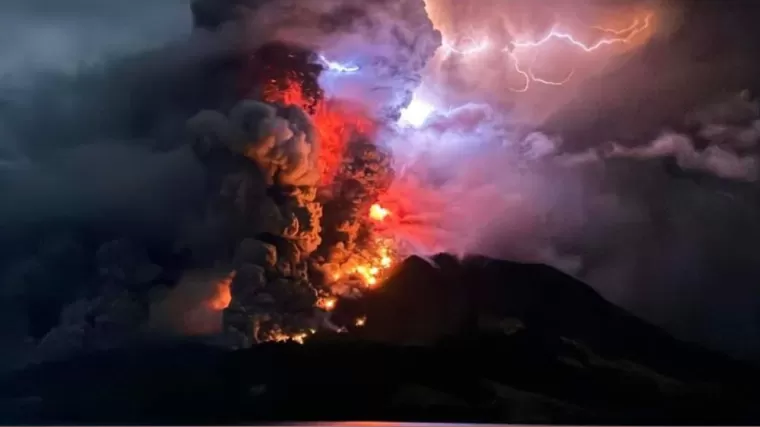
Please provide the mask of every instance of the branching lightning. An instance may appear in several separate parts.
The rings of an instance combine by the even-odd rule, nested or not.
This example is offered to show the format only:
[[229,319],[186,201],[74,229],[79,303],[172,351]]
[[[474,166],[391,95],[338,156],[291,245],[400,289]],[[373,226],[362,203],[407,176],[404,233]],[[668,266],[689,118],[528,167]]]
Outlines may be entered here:
[[648,14],[644,20],[644,26],[639,29],[641,22],[639,19],[634,20],[632,24],[628,27],[621,29],[615,29],[599,26],[594,26],[590,28],[592,28],[619,36],[633,32],[640,32],[648,27],[652,16],[652,14]]
[[519,74],[524,77],[524,87],[517,89],[509,89],[515,92],[526,92],[530,87],[531,78],[531,74],[521,68],[519,59],[514,52],[506,51],[511,59],[514,66],[515,71]]
[[573,70],[563,79],[559,81],[553,81],[537,77],[533,71],[532,66],[526,70],[521,68],[519,57],[517,56],[515,52],[506,51],[513,64],[515,71],[523,77],[524,81],[523,87],[515,89],[516,88],[510,88],[511,91],[520,93],[525,92],[530,88],[531,81],[552,86],[561,86],[571,79],[575,71]]
[[457,49],[453,44],[446,42],[443,43],[443,47],[445,51],[446,55],[456,54],[459,55],[466,56],[486,51],[490,48],[490,43],[488,39],[477,41],[470,39],[473,43],[465,49]]
[[514,41],[510,44],[515,48],[528,47],[537,47],[545,44],[554,39],[559,39],[564,40],[586,52],[592,52],[603,46],[622,43],[628,43],[637,35],[649,27],[651,18],[650,14],[644,19],[643,26],[638,19],[631,26],[626,29],[619,30],[602,28],[596,28],[604,31],[619,35],[629,32],[628,36],[624,37],[603,38],[592,44],[588,45],[578,40],[571,34],[553,29],[545,36],[538,40]]
[[326,66],[328,70],[337,72],[342,73],[353,73],[359,71],[360,67],[353,65],[345,65],[338,62],[328,60],[325,56],[320,54],[318,57],[321,63]]
[[537,77],[533,72],[531,68],[528,71],[531,81],[533,81],[547,85],[560,86],[564,84],[570,80],[574,74],[576,70],[571,70],[565,78],[559,81],[552,81]]
[[[636,19],[627,27],[618,29],[595,26],[591,28],[613,35],[612,37],[604,37],[590,44],[585,43],[569,32],[558,30],[556,26],[540,39],[533,40],[527,39],[513,41],[500,50],[506,53],[516,73],[520,75],[524,81],[524,86],[517,88],[511,88],[515,92],[526,92],[530,87],[532,83],[537,83],[554,86],[560,86],[570,81],[575,72],[574,68],[564,79],[556,81],[538,77],[533,70],[533,65],[528,66],[524,65],[522,55],[555,41],[566,43],[584,53],[590,53],[610,45],[629,43],[638,35],[650,27],[652,14],[648,14],[644,19]],[[489,39],[482,39],[477,41],[470,38],[467,47],[463,49],[455,47],[452,43],[443,42],[443,51],[446,56],[454,54],[461,56],[469,56],[488,51],[493,47]]]

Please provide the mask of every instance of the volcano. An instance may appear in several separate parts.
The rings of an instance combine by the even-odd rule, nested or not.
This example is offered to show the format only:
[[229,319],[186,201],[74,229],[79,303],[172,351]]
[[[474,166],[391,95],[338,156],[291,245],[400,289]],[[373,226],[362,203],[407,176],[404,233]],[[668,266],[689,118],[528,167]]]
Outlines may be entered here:
[[237,352],[189,341],[109,351],[31,367],[4,379],[0,404],[3,420],[20,423],[246,423],[281,420],[382,420],[467,422],[667,424],[752,423],[760,421],[757,403],[757,368],[678,340],[605,300],[587,285],[550,267],[475,257],[462,260],[443,254],[427,259],[412,257],[399,265],[379,290],[358,300],[340,300],[333,316],[337,323],[364,312],[367,320],[361,327],[349,324],[347,333],[319,333],[304,343],[264,343]]

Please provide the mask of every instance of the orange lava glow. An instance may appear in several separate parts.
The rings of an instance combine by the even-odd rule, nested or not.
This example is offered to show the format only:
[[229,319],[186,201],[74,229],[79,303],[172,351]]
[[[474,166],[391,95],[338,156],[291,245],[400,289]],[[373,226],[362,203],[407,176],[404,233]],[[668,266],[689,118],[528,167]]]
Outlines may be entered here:
[[208,304],[211,309],[215,311],[222,311],[228,307],[232,299],[231,290],[230,291],[231,284],[237,272],[233,271],[223,279],[217,282],[214,296],[208,301]]
[[268,102],[277,102],[287,105],[297,105],[311,112],[311,116],[319,137],[318,164],[321,179],[320,184],[326,187],[332,183],[342,164],[350,139],[356,135],[361,135],[371,137],[375,132],[376,125],[358,109],[333,101],[321,100],[317,102],[305,96],[301,85],[293,79],[288,81],[284,90],[273,84],[264,91],[264,99]]
[[[264,92],[264,99],[268,102],[299,106],[309,113],[318,135],[318,156],[317,160],[321,179],[320,183],[323,187],[331,185],[343,164],[349,143],[355,136],[373,139],[375,135],[376,125],[358,110],[338,102],[327,100],[314,101],[305,96],[301,86],[296,79],[291,79],[284,88],[274,82]],[[382,238],[375,226],[369,226],[370,238],[352,249],[348,259],[339,264],[331,264],[325,268],[326,277],[330,290],[317,300],[316,307],[325,311],[331,311],[336,307],[337,298],[329,294],[338,291],[332,285],[345,284],[354,289],[359,288],[370,290],[379,285],[393,265],[396,254],[394,240]],[[363,221],[368,225],[381,222],[393,214],[379,204],[373,204]],[[265,339],[269,341],[292,341],[303,343],[309,334],[294,335],[276,331]],[[357,327],[365,325],[366,318],[361,317],[354,322]]]
[[295,342],[299,344],[304,344],[305,340],[310,336],[306,333],[288,334],[279,331],[275,331],[266,337],[265,341],[284,342]]
[[333,271],[329,276],[333,283],[356,282],[363,288],[367,289],[371,289],[381,284],[389,269],[394,265],[395,251],[395,246],[393,240],[379,237],[363,250],[358,250],[345,262],[339,266],[337,271]]
[[390,211],[379,204],[376,203],[371,206],[369,213],[371,219],[375,221],[383,221],[389,214],[390,216]]
[[317,303],[317,306],[321,308],[326,311],[331,311],[335,308],[337,301],[337,299],[333,297],[326,297],[324,298],[320,298]]

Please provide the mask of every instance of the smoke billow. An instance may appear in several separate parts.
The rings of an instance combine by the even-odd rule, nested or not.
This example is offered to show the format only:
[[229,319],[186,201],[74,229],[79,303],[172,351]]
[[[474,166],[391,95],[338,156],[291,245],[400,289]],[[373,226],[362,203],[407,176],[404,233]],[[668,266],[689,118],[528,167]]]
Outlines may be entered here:
[[4,2],[0,19],[0,48],[5,54],[0,61],[0,75],[6,78],[4,83],[25,84],[35,84],[35,74],[42,72],[53,72],[77,73],[83,65],[97,63],[113,56],[143,51],[147,47],[153,47],[182,36],[188,32],[190,23],[190,11],[183,0],[146,1],[138,2],[78,0],[65,4],[52,4],[42,0],[20,1],[11,0]]
[[368,108],[371,115],[397,117],[400,109],[409,103],[412,91],[421,83],[421,71],[440,44],[440,36],[426,15],[422,0],[357,2],[348,0],[334,0],[317,2],[281,1],[237,1],[225,2],[207,0],[194,3],[196,23],[205,28],[218,28],[221,24],[230,20],[242,23],[249,33],[244,43],[258,43],[263,32],[270,39],[302,47],[319,54],[326,59],[361,68],[362,73],[325,73],[320,76],[320,84],[332,96],[346,102],[358,103]]
[[[485,106],[470,105],[431,118],[421,128],[404,128],[384,138],[394,154],[397,177],[380,201],[395,214],[384,222],[389,232],[416,253],[434,253],[442,250],[457,253],[475,253],[554,265],[591,283],[607,297],[683,336],[749,357],[758,349],[745,343],[759,333],[751,324],[758,307],[747,303],[754,291],[751,278],[758,276],[751,242],[756,238],[757,186],[758,103],[745,92],[685,115],[679,131],[665,130],[655,139],[637,144],[604,142],[591,149],[572,151],[560,138],[536,132],[524,136],[513,128],[506,117]],[[723,328],[727,323],[737,327],[728,336]],[[729,287],[724,281],[735,278]]]
[[[610,9],[593,1],[577,17],[617,28],[631,16],[651,12],[657,17],[633,44],[597,58],[574,58],[576,78],[568,86],[537,85],[538,91],[515,92],[512,72],[497,58],[472,63],[437,50],[449,35],[461,33],[481,12],[458,4],[435,3],[418,1],[332,1],[198,0],[192,6],[194,29],[185,39],[68,74],[49,74],[30,79],[28,87],[5,90],[0,113],[0,180],[8,202],[1,209],[0,301],[4,308],[9,366],[169,336],[220,335],[225,345],[240,347],[267,340],[301,340],[319,328],[335,328],[327,317],[335,293],[350,296],[359,288],[373,286],[397,249],[402,253],[476,253],[551,264],[587,280],[609,298],[679,334],[743,356],[756,356],[757,321],[752,284],[760,274],[752,246],[758,235],[757,142],[760,137],[758,104],[746,93],[685,115],[704,94],[679,96],[674,85],[660,105],[657,95],[692,51],[659,63],[657,54],[684,30],[660,3]],[[500,11],[488,34],[508,44],[516,34],[538,36],[556,24],[554,16],[516,7]],[[447,107],[418,128],[398,128],[394,122],[416,94],[434,94]],[[584,133],[589,122],[606,123],[599,110],[624,124]],[[383,221],[369,224],[368,213],[376,201],[389,212]],[[660,127],[661,109],[686,116]],[[567,60],[559,54],[534,60],[537,67]],[[625,132],[641,123],[655,123],[644,132]],[[654,82],[641,77],[654,69],[662,71]]]
[[[367,6],[344,2],[299,7],[300,14],[290,15],[295,4],[212,2],[193,2],[194,29],[187,37],[165,45],[159,39],[143,53],[128,55],[77,69],[29,75],[24,86],[4,86],[1,122],[4,137],[0,175],[8,202],[2,207],[2,302],[16,327],[3,335],[9,367],[115,346],[134,345],[151,338],[220,334],[225,345],[242,346],[265,340],[301,339],[321,327],[333,327],[325,317],[327,271],[354,262],[369,239],[367,226],[358,223],[386,181],[389,163],[356,120],[371,123],[373,116],[397,116],[419,81],[422,68],[437,45],[437,36],[419,1],[379,3]],[[367,88],[366,81],[345,90],[341,102],[324,101],[317,79],[331,79],[327,59],[356,60],[362,68],[377,70],[376,86]],[[384,46],[372,55],[352,58],[344,57],[368,41]],[[287,99],[285,87],[296,81],[309,103]],[[357,99],[374,101],[356,107]]]
[[[659,3],[614,4],[586,1],[577,14],[548,3],[546,9],[517,2],[477,2],[477,5],[427,1],[428,14],[443,34],[444,45],[423,74],[423,83],[415,98],[437,111],[419,128],[401,128],[379,137],[392,153],[397,176],[380,201],[394,213],[383,222],[409,252],[477,253],[535,262],[549,263],[584,279],[612,300],[679,335],[744,357],[757,357],[757,305],[751,302],[757,276],[751,242],[756,238],[758,102],[748,91],[731,96],[756,83],[747,77],[757,68],[745,63],[757,41],[738,28],[753,25],[732,9],[712,8],[706,3],[690,7]],[[511,44],[514,40],[539,40],[554,27],[588,45],[603,36],[592,32],[592,24],[614,30],[651,13],[650,27],[628,41],[589,54],[563,44],[564,37],[539,52],[544,59],[523,63],[527,76],[515,71],[514,44],[510,52],[492,48]],[[560,77],[529,74],[527,63],[534,71],[573,67],[572,78],[559,85],[538,82]],[[528,91],[522,90],[521,81],[534,78]]]

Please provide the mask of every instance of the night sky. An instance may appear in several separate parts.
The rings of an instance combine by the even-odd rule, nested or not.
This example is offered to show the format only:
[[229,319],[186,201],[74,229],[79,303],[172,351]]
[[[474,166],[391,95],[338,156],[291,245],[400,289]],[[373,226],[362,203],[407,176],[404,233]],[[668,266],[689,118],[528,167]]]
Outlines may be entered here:
[[[489,152],[439,153],[435,167],[449,168],[440,175],[455,182],[473,168],[468,159],[493,158],[476,169],[493,182],[504,179],[523,204],[498,211],[492,199],[477,199],[475,189],[438,210],[467,206],[469,217],[485,211],[494,226],[473,237],[481,252],[500,257],[522,256],[563,267],[558,258],[573,259],[571,271],[614,302],[679,336],[749,359],[760,359],[760,190],[757,173],[760,114],[757,102],[760,91],[760,3],[752,0],[687,0],[665,3],[673,12],[667,29],[599,74],[584,78],[537,122],[515,133],[541,133],[540,137],[518,141],[531,153],[560,140],[549,152],[550,161],[522,169],[507,167]],[[59,241],[44,234],[55,224],[96,222],[108,217],[107,236],[123,234],[169,240],[167,223],[174,224],[174,214],[201,197],[196,185],[205,179],[196,161],[180,149],[186,120],[216,86],[186,68],[209,50],[182,49],[208,41],[192,31],[190,4],[179,0],[149,1],[77,0],[51,6],[42,0],[7,0],[0,8],[0,61],[0,185],[5,185],[6,202],[0,209],[1,231],[0,300],[4,339],[21,353],[28,350],[30,321],[22,303],[26,298],[47,301],[51,294],[71,304],[87,287],[88,297],[99,292],[81,284],[81,271],[46,266],[50,254],[66,253],[71,265],[91,268],[93,261],[63,247],[98,248],[97,237]],[[498,114],[477,115],[477,131],[463,136],[454,117],[442,118],[436,129],[422,129],[414,137],[458,141],[469,148],[504,137],[512,109],[525,99],[502,90],[485,90],[486,95],[454,94],[468,101],[493,100]],[[334,43],[327,49],[357,51],[368,56],[384,50],[371,46]],[[577,160],[578,153],[587,155],[577,168],[561,169],[553,160]],[[410,147],[404,133],[379,142]],[[595,0],[594,5],[627,5],[632,1]],[[387,89],[395,82],[390,76],[377,86]],[[58,318],[58,312],[44,314],[47,324]],[[658,151],[663,134],[670,150]],[[400,69],[420,58],[402,58]],[[383,101],[366,99],[370,108]]]

